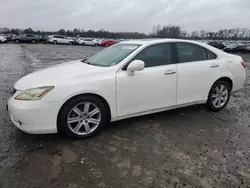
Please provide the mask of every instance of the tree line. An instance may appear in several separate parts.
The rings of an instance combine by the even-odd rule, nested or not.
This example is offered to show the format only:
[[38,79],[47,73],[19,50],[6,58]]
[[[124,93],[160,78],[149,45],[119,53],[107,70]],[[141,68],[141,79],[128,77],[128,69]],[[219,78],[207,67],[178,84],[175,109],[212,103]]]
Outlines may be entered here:
[[185,38],[199,40],[250,40],[250,29],[246,28],[239,28],[225,29],[221,29],[215,32],[210,31],[200,30],[189,32],[182,30],[180,26],[171,26],[173,25],[165,26],[158,25],[153,27],[153,31],[152,36],[154,37],[181,38]]
[[0,33],[9,34],[14,34],[18,35],[26,33],[27,34],[35,34],[43,36],[46,35],[50,35],[54,34],[65,35],[71,37],[83,37],[106,38],[112,38],[116,39],[117,38],[128,39],[151,38],[182,38],[198,40],[250,40],[250,29],[246,28],[221,29],[215,32],[213,31],[198,30],[190,32],[184,30],[179,26],[171,25],[165,26],[157,25],[153,27],[152,32],[148,34],[137,32],[112,32],[101,29],[97,31],[91,30],[86,31],[82,29],[78,29],[70,30],[61,29],[57,31],[49,31],[33,30],[32,28],[22,29],[18,29],[0,28]]

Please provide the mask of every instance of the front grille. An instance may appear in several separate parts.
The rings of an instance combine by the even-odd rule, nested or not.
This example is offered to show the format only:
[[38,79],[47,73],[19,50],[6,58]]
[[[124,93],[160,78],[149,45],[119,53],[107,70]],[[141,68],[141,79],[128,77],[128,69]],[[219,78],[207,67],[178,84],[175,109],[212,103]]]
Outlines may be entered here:
[[16,92],[17,90],[15,88],[11,91],[10,95],[11,94],[12,97]]

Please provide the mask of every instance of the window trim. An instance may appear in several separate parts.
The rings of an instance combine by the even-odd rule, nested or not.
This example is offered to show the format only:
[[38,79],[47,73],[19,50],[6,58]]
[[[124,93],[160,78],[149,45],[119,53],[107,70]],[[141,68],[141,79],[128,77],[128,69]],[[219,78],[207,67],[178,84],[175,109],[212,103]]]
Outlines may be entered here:
[[[177,61],[178,64],[183,63],[189,63],[203,61],[209,61],[218,59],[218,55],[213,52],[210,50],[198,44],[197,44],[190,42],[180,41],[182,42],[176,41],[178,42],[173,42],[174,44],[175,54]],[[177,43],[185,43],[197,46],[204,49],[206,51],[206,55],[207,59],[205,60],[192,61],[184,62],[180,62],[179,53],[178,49],[177,48]],[[214,54],[216,58],[214,59],[208,59],[208,51],[213,54]]]
[[[125,63],[124,64],[120,69],[120,70],[125,71],[127,71],[127,68],[132,61],[134,57],[135,57],[145,49],[152,46],[156,45],[165,44],[170,44],[172,56],[172,63],[168,64],[165,65],[169,65],[176,64],[178,62],[175,56],[174,46],[173,42],[162,42],[160,43],[152,44],[144,46],[144,48],[143,48],[135,54]],[[156,67],[158,66],[154,66],[150,67],[146,67],[144,68],[149,68]],[[166,66],[164,65],[158,65],[161,66]]]

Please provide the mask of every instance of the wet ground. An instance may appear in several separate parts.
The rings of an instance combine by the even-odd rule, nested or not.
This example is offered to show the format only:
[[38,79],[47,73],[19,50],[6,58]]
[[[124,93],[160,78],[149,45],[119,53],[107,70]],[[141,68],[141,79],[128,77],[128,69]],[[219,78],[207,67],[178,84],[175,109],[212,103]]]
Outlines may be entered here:
[[95,137],[87,140],[73,141],[58,135],[32,135],[26,134],[16,129],[11,122],[5,108],[6,102],[13,84],[22,76],[35,70],[55,64],[86,57],[102,49],[98,47],[64,46],[57,46],[45,44],[1,44],[0,49],[0,188],[7,188],[93,188],[153,188],[184,187],[202,187],[206,188],[215,187],[250,187],[250,101],[250,55],[243,55],[244,60],[249,62],[247,66],[248,77],[246,85],[242,91],[234,95],[226,109],[217,113],[209,112],[202,106],[195,106],[117,122],[112,124]]

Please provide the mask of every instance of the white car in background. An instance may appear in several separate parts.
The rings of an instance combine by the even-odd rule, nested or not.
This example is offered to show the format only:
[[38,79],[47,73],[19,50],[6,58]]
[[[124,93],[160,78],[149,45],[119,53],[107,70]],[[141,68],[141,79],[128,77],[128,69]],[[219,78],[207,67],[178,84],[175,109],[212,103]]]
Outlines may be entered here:
[[99,39],[84,38],[79,38],[78,40],[77,38],[77,42],[79,45],[88,46],[99,46],[100,44],[100,43]]
[[231,94],[241,89],[245,82],[246,76],[245,65],[241,57],[229,54],[206,44],[187,40],[169,39],[154,39],[152,40],[139,40],[122,42],[109,47],[87,59],[74,61],[52,67],[29,74],[16,82],[11,96],[8,101],[9,114],[13,123],[20,129],[28,133],[38,134],[63,132],[70,137],[80,139],[92,136],[108,123],[119,120],[163,111],[196,104],[206,104],[207,108],[214,111],[222,110],[228,104]]
[[2,43],[7,42],[7,38],[4,36],[0,35],[0,42]]
[[49,35],[48,41],[49,43],[58,44],[67,44],[72,45],[74,42],[74,40],[69,38],[65,36],[59,35],[51,35],[50,37]]

